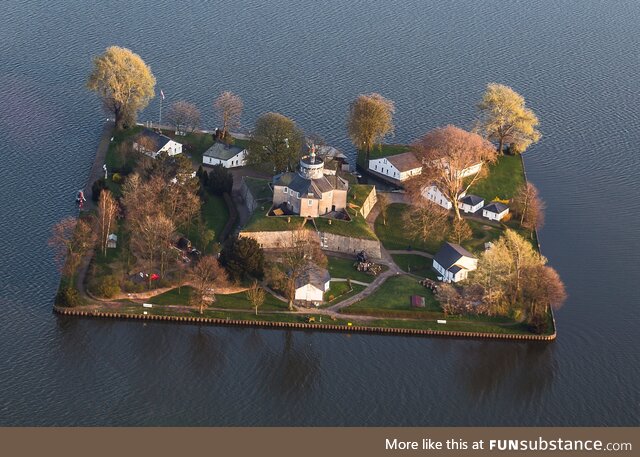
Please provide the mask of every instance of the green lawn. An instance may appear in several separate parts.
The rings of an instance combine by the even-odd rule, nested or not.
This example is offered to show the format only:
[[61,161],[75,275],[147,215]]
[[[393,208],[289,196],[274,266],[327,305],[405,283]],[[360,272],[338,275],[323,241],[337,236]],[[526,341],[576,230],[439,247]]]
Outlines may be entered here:
[[[377,145],[371,150],[369,158],[374,159],[396,155],[409,151],[411,147],[410,145],[402,144],[383,144],[381,145]],[[357,156],[357,164],[363,168],[368,169],[367,164],[365,164],[365,159],[366,153],[363,151],[358,151]]]
[[511,199],[518,187],[524,183],[524,172],[522,160],[520,156],[502,155],[495,164],[491,165],[488,172],[488,176],[477,182],[471,187],[468,193],[480,196],[488,203],[496,198],[505,199]]
[[362,206],[364,202],[370,194],[374,186],[365,184],[356,184],[350,186],[348,192],[348,202],[358,207],[358,210]]
[[118,171],[124,168],[132,169],[135,164],[135,155],[131,155],[128,160],[123,160],[117,152],[118,145],[131,139],[141,131],[144,129],[140,125],[126,129],[120,130],[115,130],[113,134],[114,139],[109,145],[105,159],[106,164],[110,174]]
[[448,319],[446,324],[439,324],[433,320],[412,319],[412,320],[382,319],[373,321],[368,324],[373,327],[407,328],[418,329],[443,330],[456,331],[506,334],[532,334],[528,330],[525,325],[520,324],[506,327],[488,323],[475,323],[453,322]]
[[[334,305],[349,298],[365,289],[365,286],[357,284],[353,284],[350,291],[346,282],[332,282],[329,291],[325,295],[324,299],[325,303],[321,306],[322,308]],[[329,300],[332,295],[334,296],[334,300]]]
[[339,257],[327,256],[328,260],[328,264],[327,268],[332,278],[348,278],[359,281],[369,283],[373,281],[374,277],[364,272],[357,271],[355,267],[354,268],[355,259],[347,259]]
[[243,230],[251,232],[264,231],[282,231],[299,229],[304,222],[304,218],[299,216],[281,217],[270,217],[266,215],[268,209],[262,210],[259,206],[252,214]]
[[272,202],[273,192],[268,185],[270,181],[268,179],[264,179],[249,177],[245,177],[243,178],[252,195],[254,199],[258,202],[268,201],[270,204],[271,200]]
[[416,254],[393,254],[392,256],[395,263],[404,271],[419,276],[434,279],[436,279],[436,274],[432,267],[433,260]]
[[[426,313],[433,317],[438,317],[442,315],[440,306],[431,292],[431,291],[420,285],[416,279],[406,275],[397,275],[389,278],[371,295],[358,302],[344,309],[345,313],[376,315],[392,317],[420,317],[420,314]],[[410,297],[413,295],[419,295],[425,297],[425,308],[412,308],[410,304]]]
[[502,229],[474,220],[467,220],[473,232],[473,238],[462,242],[462,246],[469,251],[473,253],[479,254],[484,251],[484,243],[496,241],[503,233]]
[[426,240],[410,237],[410,233],[407,230],[402,216],[409,211],[410,205],[399,203],[395,203],[388,206],[387,212],[386,225],[383,224],[383,219],[380,214],[375,221],[375,231],[385,248],[393,250],[404,250],[410,248],[434,254],[441,247],[442,240]]
[[[189,306],[189,301],[193,290],[190,286],[185,286],[180,289],[176,288],[151,298],[146,301],[150,303],[160,305],[172,305]],[[245,291],[233,294],[216,294],[216,300],[210,307],[254,311],[253,307],[247,298]],[[287,310],[287,303],[282,302],[270,294],[266,293],[265,301],[258,311]]]
[[202,207],[202,214],[207,227],[215,231],[217,241],[221,241],[219,238],[229,218],[229,210],[223,197],[211,194],[208,194],[208,198]]

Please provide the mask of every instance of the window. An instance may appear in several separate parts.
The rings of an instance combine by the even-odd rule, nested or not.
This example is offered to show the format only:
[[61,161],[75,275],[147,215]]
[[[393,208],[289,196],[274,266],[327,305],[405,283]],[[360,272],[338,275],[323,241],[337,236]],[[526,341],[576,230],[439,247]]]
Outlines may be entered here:
[[313,202],[313,200],[309,199],[308,202],[308,206],[312,206]]
[[284,193],[287,194],[288,194],[288,189],[286,186],[283,190]]

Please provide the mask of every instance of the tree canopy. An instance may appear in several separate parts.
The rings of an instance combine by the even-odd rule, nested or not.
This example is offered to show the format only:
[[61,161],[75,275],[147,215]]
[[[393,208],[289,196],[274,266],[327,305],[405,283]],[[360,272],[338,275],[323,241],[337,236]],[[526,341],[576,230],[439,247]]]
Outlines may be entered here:
[[477,128],[487,139],[498,143],[498,150],[501,154],[507,145],[512,153],[522,153],[532,144],[536,143],[542,137],[537,128],[539,122],[537,117],[533,111],[525,106],[525,101],[523,97],[508,86],[495,83],[489,83],[482,99],[478,106],[478,115]]
[[236,128],[240,126],[240,119],[243,108],[243,103],[241,98],[237,95],[229,91],[225,91],[214,101],[214,107],[220,120],[222,123],[222,137],[226,140],[230,129]]
[[290,171],[295,169],[299,159],[304,138],[304,134],[294,121],[281,114],[271,112],[262,115],[258,118],[249,143],[247,161],[252,164],[272,164],[277,172]]
[[395,112],[395,106],[393,102],[379,94],[374,93],[360,95],[350,104],[347,125],[348,134],[356,148],[366,152],[366,160],[369,160],[369,155],[374,144],[379,143],[388,135],[392,134],[394,130],[393,115]]
[[201,114],[198,108],[193,104],[182,100],[173,103],[169,109],[166,117],[168,122],[176,129],[176,132],[186,133],[190,133],[197,129],[200,125]]
[[116,46],[111,46],[101,55],[95,58],[93,62],[93,69],[89,77],[87,84],[88,89],[92,90],[100,97],[107,112],[114,114],[116,128],[120,129],[127,125],[131,125],[135,123],[138,112],[145,108],[154,96],[154,89],[156,81],[150,69],[145,63],[140,56],[128,49]]
[[436,128],[417,141],[412,148],[418,160],[424,164],[422,173],[410,179],[406,185],[413,200],[419,202],[424,199],[423,193],[429,186],[434,185],[451,201],[457,218],[461,218],[458,206],[458,201],[463,192],[467,192],[472,185],[484,175],[484,165],[479,172],[470,177],[465,176],[464,170],[479,163],[485,164],[495,162],[497,158],[495,148],[478,134],[466,131],[453,125],[449,125],[444,127]]

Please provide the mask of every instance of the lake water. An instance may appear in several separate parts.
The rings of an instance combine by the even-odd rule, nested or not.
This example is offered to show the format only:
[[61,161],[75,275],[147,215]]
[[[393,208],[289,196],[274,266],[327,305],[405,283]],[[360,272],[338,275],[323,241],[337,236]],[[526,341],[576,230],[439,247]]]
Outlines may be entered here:
[[[638,425],[640,421],[639,280],[640,176],[640,3],[635,0],[531,0],[397,1],[382,0],[216,1],[64,1],[4,0],[0,17],[0,248],[0,425]],[[74,212],[73,195],[86,181],[105,117],[97,99],[83,88],[93,57],[113,43],[132,48],[149,63],[169,103],[182,98],[197,103],[204,113],[205,127],[214,127],[212,101],[219,92],[232,89],[245,100],[244,124],[249,127],[261,112],[277,111],[294,118],[305,131],[317,133],[352,155],[345,131],[346,106],[359,93],[376,91],[397,102],[396,142],[410,141],[432,128],[449,123],[468,127],[486,83],[495,81],[515,87],[539,115],[544,139],[524,156],[529,176],[548,204],[547,223],[540,235],[544,253],[565,281],[570,297],[557,316],[559,338],[551,344],[297,332],[65,318],[52,314],[52,303],[59,277],[46,244],[51,224]],[[156,120],[159,106],[156,98],[140,118]]]

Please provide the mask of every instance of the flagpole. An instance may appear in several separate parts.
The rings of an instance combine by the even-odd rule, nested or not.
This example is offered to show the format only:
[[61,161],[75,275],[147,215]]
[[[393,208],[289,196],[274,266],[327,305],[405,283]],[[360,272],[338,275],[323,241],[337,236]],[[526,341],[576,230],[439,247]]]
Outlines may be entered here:
[[162,102],[164,97],[161,97],[160,102],[159,119],[159,123],[158,128],[160,131],[161,127],[162,109]]

